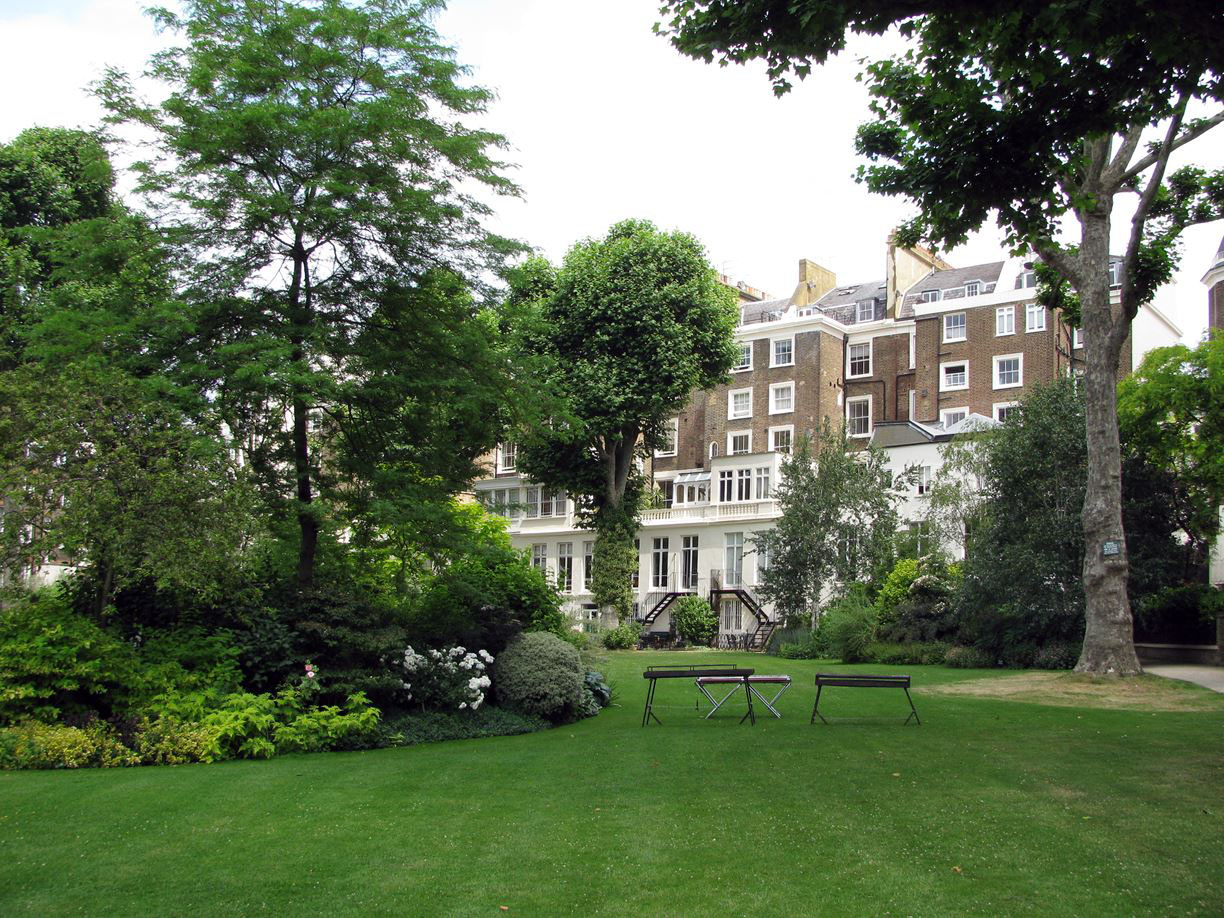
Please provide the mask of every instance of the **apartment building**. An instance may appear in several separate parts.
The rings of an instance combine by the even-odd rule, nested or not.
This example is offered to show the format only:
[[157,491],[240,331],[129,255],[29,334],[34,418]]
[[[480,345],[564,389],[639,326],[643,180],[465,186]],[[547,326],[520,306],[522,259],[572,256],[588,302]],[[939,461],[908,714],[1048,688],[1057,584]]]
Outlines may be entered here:
[[[923,248],[905,248],[888,239],[883,278],[843,286],[832,271],[806,259],[800,261],[798,283],[789,297],[775,298],[740,284],[739,358],[726,384],[694,394],[672,421],[668,442],[645,462],[643,470],[657,492],[659,506],[644,512],[638,537],[639,569],[634,580],[638,615],[651,630],[668,629],[667,607],[679,594],[696,593],[711,598],[720,614],[720,633],[727,642],[761,640],[774,616],[754,591],[768,562],[756,549],[753,538],[781,515],[774,494],[783,458],[800,435],[817,436],[825,423],[844,425],[852,442],[882,446],[899,472],[912,465],[938,472],[938,447],[970,422],[1001,421],[1032,386],[1081,369],[1083,337],[1037,303],[1032,266],[1013,260],[956,268]],[[570,609],[581,623],[593,627],[599,619],[588,589],[592,533],[574,528],[572,502],[518,477],[512,445],[498,450],[493,477],[477,484],[477,497],[509,516],[512,540],[571,597]],[[1136,320],[1120,366],[1127,373],[1147,350],[1179,341],[1181,332],[1160,310],[1146,307]],[[907,525],[922,527],[924,494],[921,483],[900,509]],[[1221,255],[1219,287],[1224,292],[1224,259]]]

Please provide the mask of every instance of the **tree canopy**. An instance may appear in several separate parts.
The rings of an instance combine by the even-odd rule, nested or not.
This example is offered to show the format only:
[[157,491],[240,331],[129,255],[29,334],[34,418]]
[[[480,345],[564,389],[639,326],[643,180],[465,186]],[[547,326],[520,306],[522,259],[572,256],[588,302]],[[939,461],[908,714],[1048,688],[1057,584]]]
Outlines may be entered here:
[[[477,378],[499,367],[490,353],[492,326],[477,321],[478,306],[463,288],[478,288],[518,246],[483,229],[489,205],[475,189],[503,195],[517,193],[496,156],[504,138],[466,125],[463,120],[482,111],[492,94],[465,82],[466,72],[430,25],[438,3],[386,0],[355,6],[336,0],[191,0],[182,15],[155,9],[155,20],[184,41],[153,58],[149,73],[172,90],[158,105],[140,101],[125,74],[111,70],[96,88],[115,122],[152,130],[155,155],[137,163],[140,185],[171,241],[193,253],[184,296],[192,307],[176,371],[215,401],[236,440],[249,450],[267,501],[298,524],[298,581],[309,587],[326,510],[316,503],[332,461],[367,470],[360,489],[347,488],[345,496],[381,490],[379,506],[394,504],[402,517],[421,492],[404,484],[432,481],[453,489],[472,478],[475,455],[494,441],[506,392]],[[461,329],[465,342],[439,341],[434,351],[428,334]],[[411,353],[430,362],[432,373],[421,375],[401,358]]]
[[587,239],[572,247],[558,270],[539,259],[530,261],[514,275],[508,309],[516,318],[523,367],[530,367],[545,398],[531,424],[520,433],[520,467],[535,481],[570,492],[597,533],[595,591],[602,605],[617,605],[625,615],[632,549],[641,484],[638,459],[664,444],[667,425],[694,393],[722,382],[736,359],[733,333],[738,320],[735,294],[721,284],[696,238],[684,233],[661,231],[647,221],[627,220],[612,227],[603,239]]
[[[1224,26],[1224,9],[1191,2],[1076,0],[1059,4],[938,2],[858,4],[669,0],[662,9],[673,17],[659,27],[683,53],[723,63],[765,59],[778,93],[844,46],[847,32],[878,34],[895,25],[911,40],[905,52],[866,65],[873,119],[859,128],[857,148],[869,161],[859,175],[874,192],[908,197],[919,211],[899,234],[899,240],[954,245],[993,218],[1018,250],[1033,250],[1045,264],[1038,295],[1048,305],[1067,308],[1086,333],[1085,427],[1090,467],[1082,515],[1086,544],[1083,575],[1088,598],[1087,630],[1079,670],[1128,675],[1139,672],[1126,593],[1127,559],[1121,512],[1121,465],[1114,391],[1119,354],[1138,309],[1170,275],[1177,260],[1177,238],[1186,226],[1224,216],[1224,173],[1187,166],[1166,175],[1171,154],[1224,121],[1224,55],[1214,37]],[[1109,290],[1111,218],[1116,197],[1132,194],[1137,198],[1122,264],[1118,297]],[[1060,230],[1063,216],[1075,216],[1080,239],[1069,242]],[[1192,102],[1212,104],[1205,117],[1192,116]]]
[[821,602],[836,590],[874,579],[891,559],[898,520],[896,505],[899,494],[882,452],[871,447],[864,451],[852,451],[845,434],[825,422],[815,453],[810,436],[800,437],[792,453],[784,461],[776,496],[782,513],[774,528],[753,535],[754,550],[768,559],[759,589],[763,598],[774,604],[780,615],[791,622],[814,624]]

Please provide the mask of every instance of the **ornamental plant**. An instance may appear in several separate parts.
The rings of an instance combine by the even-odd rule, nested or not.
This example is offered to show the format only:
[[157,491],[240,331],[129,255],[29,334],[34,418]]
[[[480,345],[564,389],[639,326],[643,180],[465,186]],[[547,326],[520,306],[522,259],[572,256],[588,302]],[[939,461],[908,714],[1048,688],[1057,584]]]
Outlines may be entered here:
[[396,661],[396,667],[402,674],[402,688],[407,700],[417,702],[423,710],[427,708],[442,710],[475,711],[484,703],[486,691],[492,683],[485,669],[493,663],[495,657],[486,650],[470,651],[461,646],[439,649],[429,649],[420,654],[409,645],[400,660]]
[[671,611],[671,619],[679,636],[687,642],[693,644],[708,644],[717,633],[718,627],[718,618],[709,602],[697,596],[684,596],[677,600]]

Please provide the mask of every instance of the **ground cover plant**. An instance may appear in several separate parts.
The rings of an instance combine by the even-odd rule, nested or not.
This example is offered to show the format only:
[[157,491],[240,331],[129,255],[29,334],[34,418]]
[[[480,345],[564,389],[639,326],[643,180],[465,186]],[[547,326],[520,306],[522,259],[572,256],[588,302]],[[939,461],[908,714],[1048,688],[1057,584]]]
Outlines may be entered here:
[[[907,708],[899,691],[828,690],[820,702],[834,726],[809,726],[813,672],[838,667],[828,661],[769,661],[768,669],[791,673],[795,687],[779,701],[783,717],[740,726],[736,707],[705,722],[694,710],[695,689],[681,679],[659,686],[661,726],[639,727],[646,664],[676,660],[666,653],[617,652],[607,662],[618,703],[597,718],[530,735],[202,766],[0,774],[0,913],[58,915],[86,908],[115,914],[280,912],[321,902],[332,915],[392,910],[411,914],[594,914],[1050,914],[1215,913],[1224,897],[1224,824],[1216,804],[1224,788],[1224,698],[1180,683],[1142,678],[1164,701],[1106,709],[1090,697],[1065,707],[985,696],[982,686],[1003,686],[1032,674],[913,666],[885,671],[912,673],[923,726],[900,726]],[[704,650],[686,656],[764,665],[761,657]],[[1047,674],[1087,686],[1085,676]]]

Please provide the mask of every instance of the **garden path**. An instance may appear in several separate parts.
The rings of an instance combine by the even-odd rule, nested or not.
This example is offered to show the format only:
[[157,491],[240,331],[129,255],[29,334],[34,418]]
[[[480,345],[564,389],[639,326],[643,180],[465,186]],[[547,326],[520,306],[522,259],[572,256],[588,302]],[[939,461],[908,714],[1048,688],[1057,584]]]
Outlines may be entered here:
[[1144,671],[1151,674],[1173,679],[1191,682],[1200,685],[1217,692],[1224,693],[1224,666],[1169,664],[1161,664],[1153,666],[1145,666]]

